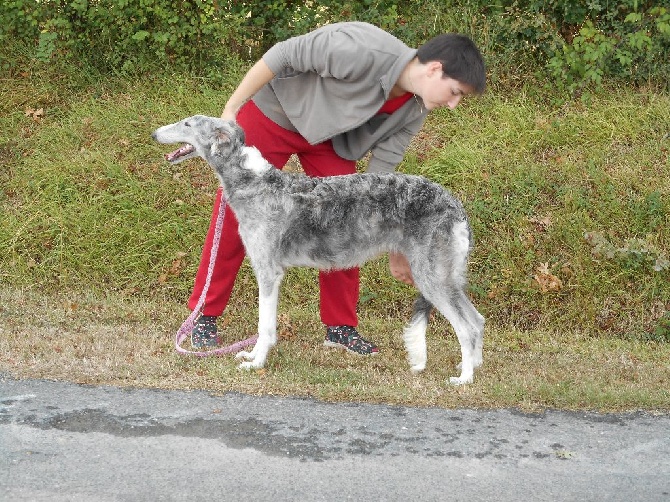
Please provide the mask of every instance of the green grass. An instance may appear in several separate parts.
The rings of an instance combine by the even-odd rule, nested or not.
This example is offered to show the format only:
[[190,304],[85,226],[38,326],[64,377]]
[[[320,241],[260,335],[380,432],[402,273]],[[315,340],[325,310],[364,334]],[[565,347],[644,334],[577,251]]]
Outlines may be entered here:
[[[424,175],[447,186],[465,201],[476,239],[471,262],[471,295],[486,319],[485,365],[472,386],[456,389],[444,385],[458,359],[458,347],[448,325],[437,315],[429,330],[430,363],[424,375],[410,376],[399,334],[410,312],[413,289],[390,279],[385,258],[370,263],[362,269],[361,330],[381,346],[383,353],[373,360],[321,350],[323,331],[318,319],[318,284],[314,270],[291,270],[282,287],[280,326],[283,338],[262,372],[239,373],[232,358],[197,360],[175,356],[170,339],[183,318],[211,209],[217,181],[201,160],[170,166],[161,161],[165,148],[152,142],[149,134],[156,127],[194,113],[217,115],[244,68],[238,62],[220,82],[166,74],[123,79],[91,74],[81,68],[33,65],[0,79],[0,301],[0,370],[22,377],[61,378],[84,382],[315,396],[327,400],[354,400],[445,406],[670,410],[670,269],[669,96],[627,88],[611,88],[591,96],[591,103],[569,103],[558,107],[534,89],[493,88],[481,99],[468,99],[458,110],[435,112],[413,144],[400,170]],[[256,324],[256,288],[250,268],[245,264],[223,322],[229,342],[252,335]],[[45,116],[36,119],[25,112],[41,108]]]

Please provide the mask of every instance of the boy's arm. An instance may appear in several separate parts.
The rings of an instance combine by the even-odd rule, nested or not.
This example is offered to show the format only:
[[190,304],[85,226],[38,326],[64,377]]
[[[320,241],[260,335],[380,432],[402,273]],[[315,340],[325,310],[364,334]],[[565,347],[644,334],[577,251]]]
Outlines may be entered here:
[[274,78],[275,74],[262,59],[261,59],[252,66],[228,100],[220,117],[227,120],[235,120],[237,113],[242,106],[257,93],[260,89]]

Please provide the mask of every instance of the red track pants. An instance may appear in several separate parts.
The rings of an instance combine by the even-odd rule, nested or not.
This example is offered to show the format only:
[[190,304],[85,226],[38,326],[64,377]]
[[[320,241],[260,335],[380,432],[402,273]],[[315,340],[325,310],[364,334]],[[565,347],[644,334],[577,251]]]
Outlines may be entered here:
[[[246,145],[257,147],[264,157],[274,166],[284,166],[292,154],[297,155],[306,174],[315,177],[321,177],[355,173],[357,163],[339,157],[335,152],[330,141],[311,146],[300,134],[282,128],[264,116],[251,100],[238,112],[237,121],[245,131]],[[213,274],[203,307],[203,315],[220,316],[228,303],[236,277],[245,255],[245,251],[238,233],[238,222],[230,209],[226,214]],[[319,273],[320,292],[320,313],[322,322],[327,326],[342,325],[357,326],[358,322],[356,310],[359,296],[359,268]],[[195,308],[205,284],[215,228],[216,217],[222,193],[219,187],[207,236],[205,241],[192,295],[188,304],[191,309]]]

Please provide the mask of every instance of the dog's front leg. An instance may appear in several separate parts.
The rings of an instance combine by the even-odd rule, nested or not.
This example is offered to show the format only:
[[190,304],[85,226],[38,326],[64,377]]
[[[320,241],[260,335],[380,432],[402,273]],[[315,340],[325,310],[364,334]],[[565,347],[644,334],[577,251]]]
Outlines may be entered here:
[[270,277],[258,277],[259,295],[259,310],[258,339],[254,347],[250,352],[243,351],[236,354],[237,359],[247,359],[239,365],[240,369],[250,369],[263,368],[269,351],[277,342],[276,326],[279,287],[284,273]]

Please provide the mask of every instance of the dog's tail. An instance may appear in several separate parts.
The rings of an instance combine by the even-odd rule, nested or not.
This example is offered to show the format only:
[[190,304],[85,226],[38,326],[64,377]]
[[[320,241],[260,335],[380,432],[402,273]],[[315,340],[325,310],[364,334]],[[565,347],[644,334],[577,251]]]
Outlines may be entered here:
[[426,368],[427,354],[426,340],[425,336],[430,315],[434,306],[419,293],[414,304],[412,317],[405,329],[403,334],[403,338],[408,355],[409,363],[413,372],[418,372]]

